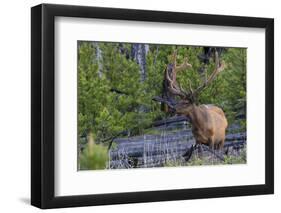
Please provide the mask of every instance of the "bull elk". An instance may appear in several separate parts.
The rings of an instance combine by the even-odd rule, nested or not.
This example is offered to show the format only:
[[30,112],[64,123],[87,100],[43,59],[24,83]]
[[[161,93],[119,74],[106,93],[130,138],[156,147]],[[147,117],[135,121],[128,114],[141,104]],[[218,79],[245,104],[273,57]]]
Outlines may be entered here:
[[191,82],[189,80],[189,91],[184,90],[177,81],[176,77],[177,73],[192,67],[192,65],[188,63],[188,59],[185,59],[183,64],[177,66],[176,61],[176,51],[173,57],[173,65],[171,69],[166,68],[165,73],[165,79],[168,84],[167,88],[169,92],[175,96],[179,96],[180,100],[173,104],[166,100],[159,98],[156,100],[166,103],[170,107],[175,110],[176,114],[182,115],[189,116],[192,127],[192,132],[197,144],[204,144],[208,146],[213,149],[220,149],[224,146],[225,136],[225,132],[228,124],[224,113],[222,109],[216,106],[212,105],[196,105],[195,102],[196,98],[201,91],[209,85],[224,68],[224,62],[220,63],[219,60],[218,54],[216,51],[214,55],[215,67],[212,73],[207,77],[206,75],[205,79],[197,89],[193,90],[191,86]]

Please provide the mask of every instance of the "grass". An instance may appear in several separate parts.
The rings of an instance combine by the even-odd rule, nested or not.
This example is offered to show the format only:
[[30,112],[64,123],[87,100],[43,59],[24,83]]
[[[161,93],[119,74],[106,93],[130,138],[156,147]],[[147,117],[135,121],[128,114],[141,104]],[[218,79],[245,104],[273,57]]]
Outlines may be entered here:
[[224,161],[220,160],[212,154],[210,152],[210,155],[206,156],[199,156],[201,155],[197,152],[193,153],[192,157],[191,157],[186,163],[184,159],[174,160],[168,160],[165,164],[164,166],[167,167],[187,166],[193,166],[212,165],[224,165],[241,164],[245,164],[247,161],[246,151],[246,147],[245,146],[242,150],[241,148],[239,155],[236,156],[232,155],[224,155]]

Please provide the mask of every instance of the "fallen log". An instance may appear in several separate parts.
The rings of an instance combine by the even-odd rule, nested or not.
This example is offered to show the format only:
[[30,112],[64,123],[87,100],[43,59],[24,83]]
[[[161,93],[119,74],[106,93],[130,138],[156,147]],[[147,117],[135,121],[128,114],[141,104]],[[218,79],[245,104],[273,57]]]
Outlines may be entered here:
[[159,126],[168,125],[168,124],[180,122],[185,121],[190,121],[188,120],[190,119],[185,116],[173,116],[175,117],[170,117],[166,119],[153,122],[152,126],[156,127]]

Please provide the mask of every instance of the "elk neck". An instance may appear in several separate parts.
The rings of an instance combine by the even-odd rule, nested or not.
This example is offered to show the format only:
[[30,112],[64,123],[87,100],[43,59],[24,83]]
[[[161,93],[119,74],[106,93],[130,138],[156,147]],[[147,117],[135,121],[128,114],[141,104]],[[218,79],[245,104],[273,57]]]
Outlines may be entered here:
[[206,110],[203,110],[201,105],[199,106],[196,105],[196,104],[192,104],[188,107],[187,111],[188,111],[187,117],[188,115],[190,119],[193,126],[197,128],[200,128],[200,124],[204,123],[204,122],[206,118],[204,115],[205,114],[204,111]]

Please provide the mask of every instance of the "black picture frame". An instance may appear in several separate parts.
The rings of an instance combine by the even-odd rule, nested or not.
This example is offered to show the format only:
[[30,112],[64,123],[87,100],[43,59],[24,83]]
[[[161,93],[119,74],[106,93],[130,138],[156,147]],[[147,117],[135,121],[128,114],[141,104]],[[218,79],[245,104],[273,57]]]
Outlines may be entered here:
[[[31,204],[43,209],[50,208],[69,207],[114,204],[147,202],[207,198],[213,198],[235,196],[270,194],[274,193],[274,19],[247,17],[214,15],[156,11],[105,8],[99,7],[75,6],[42,4],[31,8],[31,113]],[[260,185],[230,186],[210,188],[186,189],[121,193],[65,196],[56,197],[54,194],[55,184],[54,158],[55,128],[55,111],[54,58],[55,54],[54,37],[54,21],[57,16],[69,17],[92,18],[154,22],[191,24],[261,28],[265,29],[266,35],[265,62],[266,108],[265,129],[266,133],[265,138],[265,184]]]

